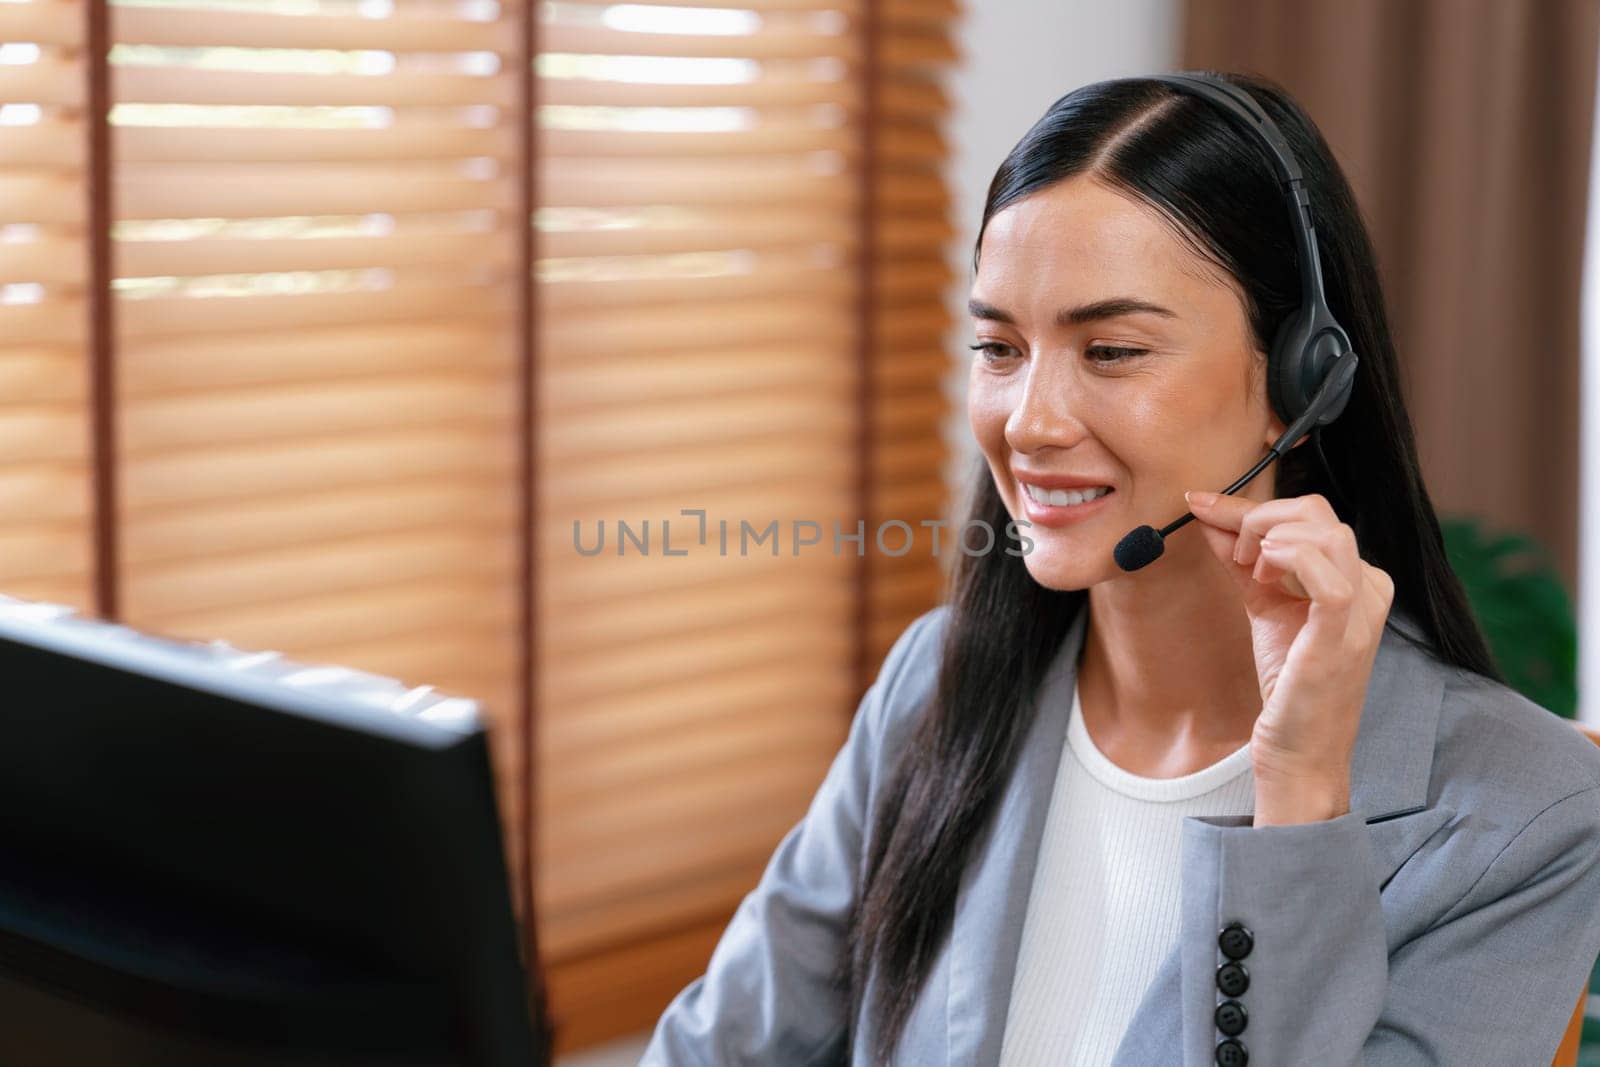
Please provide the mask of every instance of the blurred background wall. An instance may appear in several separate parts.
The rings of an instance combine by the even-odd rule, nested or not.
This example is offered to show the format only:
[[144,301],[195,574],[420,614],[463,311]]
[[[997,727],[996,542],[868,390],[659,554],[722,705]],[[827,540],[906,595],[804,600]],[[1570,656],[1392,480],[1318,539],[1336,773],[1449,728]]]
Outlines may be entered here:
[[1580,712],[1573,596],[1599,584],[1586,459],[1580,321],[1600,13],[1594,0],[1034,3],[1020,0],[750,0],[744,5],[480,0],[0,0],[0,592],[70,604],[150,630],[346,664],[479,698],[492,724],[515,896],[543,970],[561,1052],[627,1061],[669,998],[701,971],[723,926],[815,791],[883,654],[908,621],[942,597],[952,532],[935,558],[925,521],[957,520],[976,462],[962,406],[972,243],[993,168],[1051,101],[1083,83],[1141,71],[1200,67],[1253,70],[1285,83],[1321,125],[1355,185],[1377,244],[1428,482],[1481,619],[1518,685],[1559,714]]

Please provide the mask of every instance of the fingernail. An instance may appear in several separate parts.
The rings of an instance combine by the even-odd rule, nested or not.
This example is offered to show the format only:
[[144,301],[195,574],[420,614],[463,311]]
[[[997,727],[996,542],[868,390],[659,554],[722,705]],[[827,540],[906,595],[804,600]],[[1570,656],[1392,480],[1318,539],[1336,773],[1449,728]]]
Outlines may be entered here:
[[1215,503],[1218,493],[1203,491],[1190,491],[1185,493],[1186,502],[1193,506],[1208,507]]

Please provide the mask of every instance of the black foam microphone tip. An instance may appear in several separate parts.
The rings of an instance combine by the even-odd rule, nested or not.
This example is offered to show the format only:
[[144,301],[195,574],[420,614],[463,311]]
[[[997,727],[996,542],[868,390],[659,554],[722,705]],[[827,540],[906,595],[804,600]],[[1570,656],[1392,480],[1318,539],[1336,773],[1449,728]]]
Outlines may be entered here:
[[1164,550],[1164,539],[1159,531],[1148,525],[1142,525],[1128,533],[1117,545],[1114,550],[1115,561],[1125,571],[1134,571],[1143,567],[1161,556]]

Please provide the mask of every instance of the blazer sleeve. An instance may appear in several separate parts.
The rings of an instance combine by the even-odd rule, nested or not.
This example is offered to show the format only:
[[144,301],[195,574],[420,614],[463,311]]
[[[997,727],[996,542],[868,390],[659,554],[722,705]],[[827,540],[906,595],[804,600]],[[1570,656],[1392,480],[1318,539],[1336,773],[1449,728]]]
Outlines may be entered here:
[[857,708],[846,738],[802,819],[779,842],[755,888],[744,897],[712,953],[706,972],[681,991],[660,1016],[640,1067],[704,1067],[730,1065],[808,1065],[845,1062],[848,1003],[845,992],[833,985],[832,974],[844,951],[845,926],[856,891],[874,784],[887,749],[886,734],[902,696],[901,677],[911,661],[919,674],[929,666],[924,656],[913,654],[941,608],[935,608],[916,619],[898,638]]
[[[1427,929],[1390,950],[1387,945],[1374,858],[1362,816],[1355,811],[1314,823],[1253,827],[1248,816],[1191,816],[1185,820],[1182,841],[1181,965],[1183,1065],[1308,1064],[1401,1067],[1525,1064],[1549,1065],[1600,948],[1600,785],[1556,799],[1518,830],[1457,901]],[[1248,984],[1238,992],[1241,968]],[[1237,964],[1227,979],[1220,969]]]

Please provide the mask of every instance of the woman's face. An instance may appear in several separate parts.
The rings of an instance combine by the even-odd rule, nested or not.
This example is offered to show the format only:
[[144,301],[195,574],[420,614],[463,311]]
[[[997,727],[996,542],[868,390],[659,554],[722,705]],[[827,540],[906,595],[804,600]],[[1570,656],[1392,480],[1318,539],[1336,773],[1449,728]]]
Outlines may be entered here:
[[[1237,285],[1180,239],[1156,210],[1089,177],[1077,176],[1032,194],[996,213],[986,225],[970,299],[975,340],[985,348],[973,353],[968,389],[968,420],[1008,512],[1034,544],[1024,560],[1034,578],[1049,589],[1081,589],[1109,579],[1176,572],[1212,558],[1202,538],[1175,534],[1160,561],[1129,576],[1115,565],[1112,551],[1122,536],[1143,523],[1159,528],[1186,513],[1185,490],[1222,490],[1255,464],[1284,428],[1266,401],[1264,357],[1256,352]],[[1112,490],[1101,499],[1071,505],[1048,492],[1065,480]],[[1254,500],[1273,497],[1270,466],[1239,493]]]

